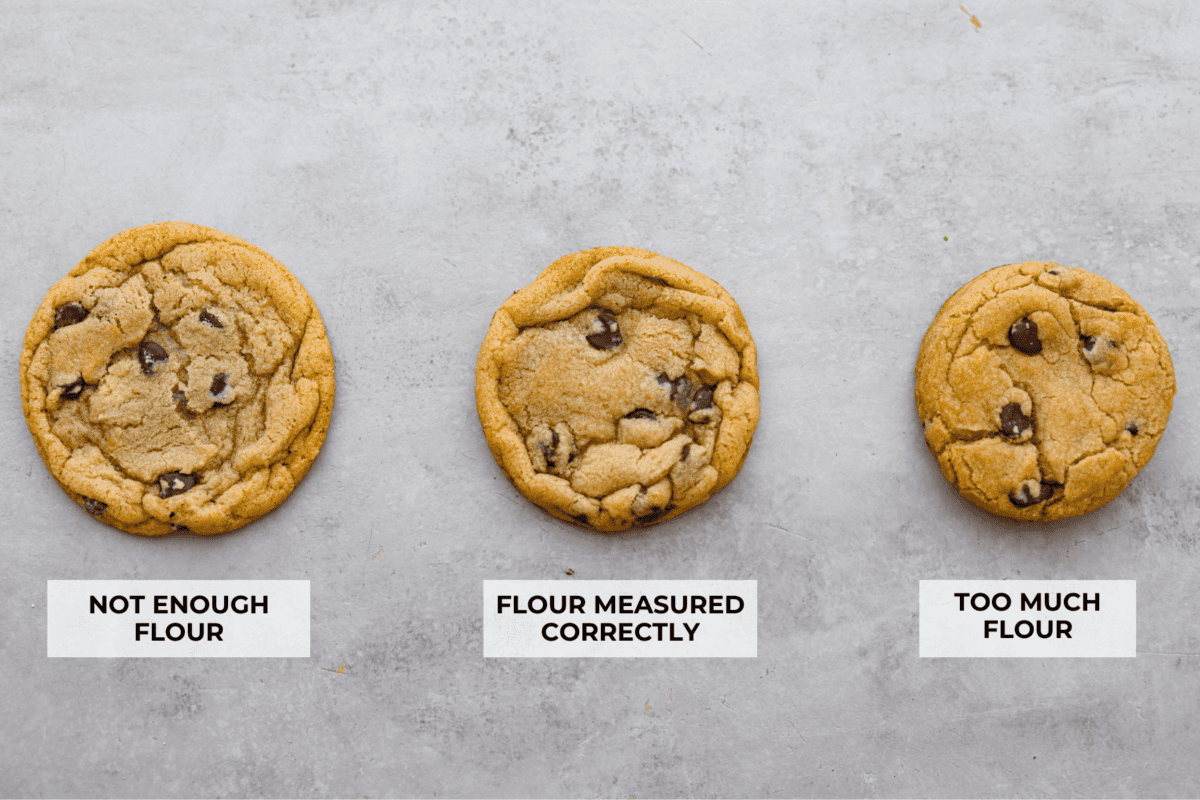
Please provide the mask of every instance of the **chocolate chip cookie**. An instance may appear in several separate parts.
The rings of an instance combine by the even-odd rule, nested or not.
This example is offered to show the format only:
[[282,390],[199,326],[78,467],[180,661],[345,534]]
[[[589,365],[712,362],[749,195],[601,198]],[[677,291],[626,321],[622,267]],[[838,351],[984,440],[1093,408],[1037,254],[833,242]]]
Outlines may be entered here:
[[609,533],[644,526],[677,516],[705,500],[735,477],[746,456],[759,415],[755,346],[742,313],[730,295],[714,281],[676,261],[636,248],[610,247],[579,252],[554,262],[529,286],[510,297],[496,312],[479,354],[476,375],[477,406],[487,441],[500,467],[526,497],[556,517]]
[[310,469],[328,430],[334,394],[334,365],[322,318],[301,283],[281,264],[261,250],[231,235],[199,226],[170,221],[122,232],[97,247],[47,294],[28,328],[20,363],[22,401],[27,422],[46,465],[64,490],[95,518],[122,530],[151,537],[180,531],[206,535],[234,530],[276,508]]
[[1126,293],[1103,278],[1082,270],[1044,262],[1028,262],[992,269],[963,286],[942,307],[924,339],[916,367],[916,401],[928,445],[946,478],[973,504],[1002,516],[1027,520],[1055,520],[1090,512],[1117,496],[1151,458],[1167,424],[1176,387],[1168,347],[1146,311]]

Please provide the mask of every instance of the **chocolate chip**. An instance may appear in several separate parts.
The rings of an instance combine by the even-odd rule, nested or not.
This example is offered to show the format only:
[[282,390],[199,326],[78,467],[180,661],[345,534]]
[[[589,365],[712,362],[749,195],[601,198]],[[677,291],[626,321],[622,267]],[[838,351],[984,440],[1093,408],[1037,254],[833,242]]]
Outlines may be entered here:
[[600,350],[610,350],[618,348],[623,342],[616,318],[612,313],[606,310],[601,310],[597,316],[597,321],[602,327],[602,332],[587,334],[586,339],[593,348]]
[[1036,497],[1030,492],[1028,484],[1023,484],[1021,488],[1020,492],[1010,492],[1009,498],[1013,505],[1019,508],[1025,508],[1034,504],[1048,500],[1052,497],[1055,485],[1044,481],[1040,483],[1041,489]]
[[1038,328],[1035,322],[1026,317],[1014,323],[1010,328],[1008,336],[1010,344],[1019,351],[1028,355],[1034,355],[1042,351],[1042,343],[1038,336]]
[[690,410],[693,411],[711,408],[713,404],[713,388],[706,386],[698,386],[695,390],[692,396]]
[[681,461],[686,461],[690,452],[691,443],[684,445],[681,451],[680,458]]
[[55,313],[55,329],[76,324],[84,320],[89,314],[88,310],[78,303],[69,303],[57,309]]
[[1015,403],[1009,403],[1001,409],[1000,415],[1001,431],[1005,436],[1013,439],[1020,438],[1025,431],[1030,430],[1033,426],[1033,419],[1023,413],[1019,404]]
[[164,499],[181,494],[193,488],[197,481],[195,476],[178,472],[169,472],[162,475],[157,479],[160,489],[160,497]]
[[144,340],[139,344],[138,353],[138,358],[143,374],[147,376],[154,375],[156,364],[168,361],[168,355],[166,351],[161,345],[149,340]]
[[660,373],[657,378],[658,383],[671,386],[670,398],[678,407],[686,409],[688,413],[713,407],[713,387],[694,384],[684,374],[673,380],[664,373]]
[[1059,274],[1058,270],[1049,270],[1049,274],[1053,275],[1057,275]]
[[72,383],[65,387],[60,395],[61,399],[74,400],[79,398],[86,386],[82,376]]
[[559,442],[559,436],[557,432],[551,430],[551,440],[549,444],[541,444],[541,450],[547,466],[547,470],[552,470],[555,466],[555,459]]
[[674,506],[667,506],[666,508],[658,509],[644,515],[639,516],[636,518],[637,522],[644,525],[646,524],[650,524],[657,521],[667,514]]
[[657,378],[657,383],[671,386],[670,397],[671,401],[677,405],[685,408],[690,402],[692,394],[692,387],[686,376],[682,374],[679,378],[672,380],[666,373],[660,373]]
[[178,388],[174,388],[172,394],[172,396],[179,414],[187,419],[191,419],[196,416],[187,406],[188,400],[185,392]]
[[588,518],[586,514],[579,514],[577,515],[571,515],[571,519],[582,524],[588,524]]
[[220,395],[225,391],[227,384],[227,374],[223,373],[220,373],[214,376],[210,388],[210,392],[214,397]]
[[89,513],[95,516],[101,516],[107,508],[107,504],[101,501],[92,498],[84,497],[83,500],[83,506]]
[[216,328],[223,329],[224,327],[219,318],[207,310],[202,310],[199,315],[200,321],[208,325]]
[[1138,435],[1139,431],[1138,427],[1135,423],[1131,423],[1127,426],[1126,430],[1135,436]]
[[1081,336],[1080,338],[1084,351],[1091,352],[1095,344],[1095,337],[1089,336]]
[[649,419],[653,420],[657,418],[655,413],[651,410],[643,408],[638,408],[625,415],[625,419]]

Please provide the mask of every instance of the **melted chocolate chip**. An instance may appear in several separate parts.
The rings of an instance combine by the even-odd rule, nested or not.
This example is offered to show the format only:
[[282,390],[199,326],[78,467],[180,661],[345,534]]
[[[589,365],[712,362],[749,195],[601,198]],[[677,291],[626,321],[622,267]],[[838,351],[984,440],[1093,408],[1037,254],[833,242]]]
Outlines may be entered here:
[[1022,485],[1020,492],[1010,492],[1009,498],[1013,505],[1019,508],[1025,508],[1034,504],[1048,500],[1052,497],[1055,485],[1044,481],[1040,483],[1041,488],[1037,496],[1033,496],[1027,484]]
[[644,515],[638,516],[636,519],[639,524],[650,524],[657,521],[667,514],[673,507],[669,506],[665,508],[657,509]]
[[1094,346],[1096,341],[1095,337],[1085,335],[1080,337],[1083,348],[1086,352],[1091,352]]
[[551,430],[551,440],[549,444],[541,444],[541,450],[547,466],[547,470],[551,470],[556,466],[555,459],[559,442],[559,436],[557,432]]
[[57,309],[55,313],[55,329],[76,324],[83,321],[89,314],[88,310],[78,303],[69,303]]
[[1016,439],[1033,426],[1033,419],[1023,413],[1019,404],[1015,403],[1009,403],[1001,409],[1000,416],[1001,432],[1007,437]]
[[693,384],[684,374],[672,381],[666,373],[660,373],[657,378],[658,383],[671,386],[670,399],[679,407],[685,409],[689,413],[699,410],[707,409],[713,407],[713,388],[702,384]]
[[1138,435],[1139,431],[1138,426],[1134,423],[1130,423],[1126,429],[1130,433],[1135,436]]
[[174,388],[172,394],[172,396],[179,414],[188,419],[194,418],[195,414],[187,407],[187,397],[185,392],[178,388]]
[[167,498],[181,494],[193,488],[197,481],[195,476],[176,472],[168,472],[158,477],[161,498]]
[[657,418],[655,413],[651,410],[643,408],[638,408],[625,415],[625,419],[649,419],[653,420]]
[[224,327],[219,318],[207,310],[202,310],[199,315],[200,321],[212,327],[223,329]]
[[214,376],[209,391],[215,397],[223,393],[227,385],[227,374],[223,373],[220,373]]
[[64,387],[60,397],[67,400],[74,400],[79,398],[86,386],[82,376],[68,386]]
[[683,375],[672,381],[666,373],[660,373],[657,378],[657,383],[671,386],[670,395],[670,400],[679,406],[687,406],[691,399],[692,387],[686,376]]
[[1014,323],[1010,328],[1008,336],[1010,344],[1019,351],[1028,355],[1034,355],[1040,353],[1042,349],[1042,343],[1038,336],[1038,328],[1035,322],[1026,317]]
[[166,351],[161,345],[149,340],[144,340],[139,344],[138,353],[138,358],[143,374],[147,376],[152,376],[155,372],[155,368],[158,363],[165,363],[168,359],[168,355]]
[[680,461],[686,461],[690,452],[691,445],[690,443],[684,445],[681,451],[680,457]]
[[83,505],[90,515],[101,516],[108,507],[106,503],[92,498],[84,497],[83,500]]
[[580,514],[576,515],[572,515],[570,518],[582,524],[588,524],[588,518],[586,514]]
[[713,404],[713,388],[706,386],[698,386],[692,395],[690,410],[693,411],[711,408]]
[[610,311],[602,310],[597,314],[597,319],[603,330],[597,333],[587,334],[586,339],[593,348],[600,350],[610,350],[618,348],[622,343],[623,339],[619,329],[616,317]]

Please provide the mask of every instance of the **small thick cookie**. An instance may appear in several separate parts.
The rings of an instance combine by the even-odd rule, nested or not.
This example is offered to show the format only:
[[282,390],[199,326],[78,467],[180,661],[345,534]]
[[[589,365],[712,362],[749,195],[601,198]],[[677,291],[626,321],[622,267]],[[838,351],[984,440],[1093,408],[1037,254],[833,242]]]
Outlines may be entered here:
[[100,245],[50,290],[29,325],[20,364],[23,410],[44,462],[64,490],[98,520],[130,533],[155,536],[181,531],[207,535],[234,530],[278,507],[307,472],[326,437],[334,394],[334,363],[322,320],[306,290],[283,265],[252,245],[221,231],[170,221],[125,231]]
[[526,497],[556,517],[611,533],[675,517],[705,500],[735,477],[749,449],[759,413],[755,346],[743,316],[733,298],[714,281],[678,262],[637,248],[611,247],[583,251],[555,261],[529,286],[510,297],[496,312],[479,354],[476,375],[477,406],[488,444],[502,470]]
[[916,367],[916,402],[928,445],[946,478],[973,504],[1002,516],[1028,520],[1055,520],[1087,513],[1116,497],[1150,459],[1165,428],[1176,386],[1168,348],[1146,311],[1120,288],[1087,271],[1045,262],[1029,262],[992,269],[963,286],[945,303],[925,336]]

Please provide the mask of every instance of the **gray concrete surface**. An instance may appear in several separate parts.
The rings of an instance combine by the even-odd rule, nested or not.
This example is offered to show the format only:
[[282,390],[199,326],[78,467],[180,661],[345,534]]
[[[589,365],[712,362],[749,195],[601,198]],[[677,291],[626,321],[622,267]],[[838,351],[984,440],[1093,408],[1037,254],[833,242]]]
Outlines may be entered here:
[[[0,534],[0,794],[7,796],[1195,796],[1200,793],[1200,641],[1198,609],[1200,312],[1199,11],[1189,3],[950,2],[554,3],[43,3],[5,2],[0,30],[0,234],[5,295],[0,352],[10,387],[0,405],[1,481],[7,492]],[[139,540],[96,523],[60,493],[39,459],[20,413],[16,368],[24,329],[45,291],[92,247],[121,229],[173,218],[227,230],[268,250],[301,277],[324,313],[337,359],[338,397],[330,436],[314,469],[285,506],[242,532],[216,539]],[[472,404],[474,355],[495,306],[559,255],[602,244],[637,244],[704,270],[737,297],[759,342],[763,418],[741,476],[706,506],[645,533],[592,536],[542,516],[505,482],[486,449]],[[1083,267],[1109,277],[1148,307],[1172,348],[1181,393],[1156,458],[1118,500],[1082,519],[1041,527],[1014,527],[972,510],[943,482],[914,418],[912,370],[921,336],[945,297],[983,269],[1033,257]],[[482,660],[480,583],[487,578],[756,578],[762,607],[757,660]],[[44,657],[47,578],[309,578],[314,596],[310,660],[51,660]],[[1136,578],[1139,657],[1131,660],[918,660],[917,580],[960,578]]]

